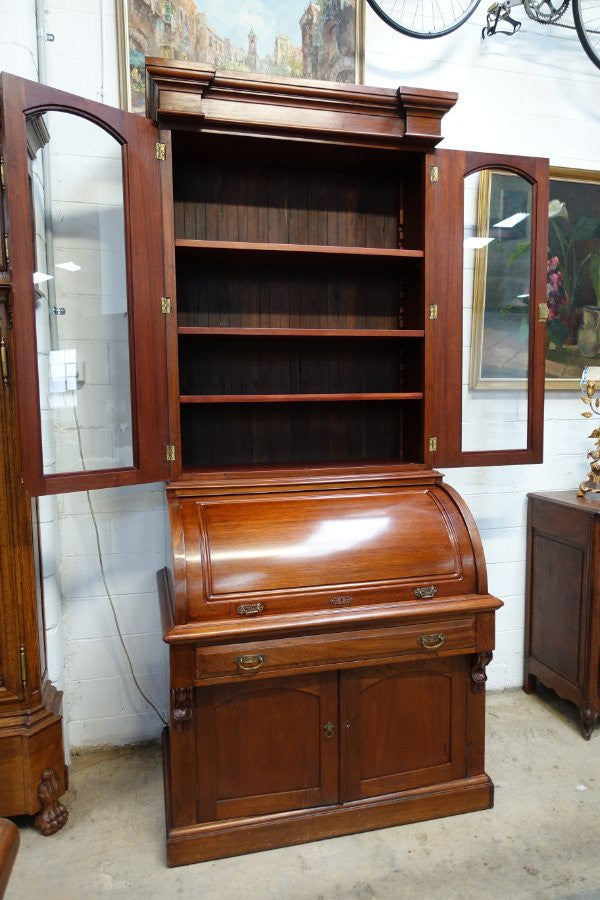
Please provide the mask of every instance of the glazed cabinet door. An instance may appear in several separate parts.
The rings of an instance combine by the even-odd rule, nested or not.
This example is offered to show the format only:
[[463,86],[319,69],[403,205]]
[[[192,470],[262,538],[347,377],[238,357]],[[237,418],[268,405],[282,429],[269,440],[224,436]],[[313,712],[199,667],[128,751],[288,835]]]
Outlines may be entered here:
[[3,277],[10,290],[14,353],[5,376],[14,382],[17,394],[24,482],[27,492],[33,495],[152,481],[167,478],[166,448],[168,437],[164,316],[161,311],[164,278],[159,151],[156,129],[149,120],[5,74],[2,80],[2,147],[7,239]]
[[197,766],[199,785],[198,805],[199,821],[212,821],[301,809],[336,803],[338,799],[338,678],[336,672],[266,680],[197,689]]
[[342,748],[341,792],[343,801],[357,800],[389,794],[464,777],[466,770],[466,715],[467,675],[464,657],[451,657],[445,659],[346,671],[342,673],[340,685]]
[[495,465],[536,463],[542,460],[545,359],[546,281],[548,229],[548,160],[455,151],[438,151],[429,157],[431,177],[427,185],[426,234],[435,236],[435,246],[426,250],[425,276],[428,305],[426,371],[426,461],[435,466]]

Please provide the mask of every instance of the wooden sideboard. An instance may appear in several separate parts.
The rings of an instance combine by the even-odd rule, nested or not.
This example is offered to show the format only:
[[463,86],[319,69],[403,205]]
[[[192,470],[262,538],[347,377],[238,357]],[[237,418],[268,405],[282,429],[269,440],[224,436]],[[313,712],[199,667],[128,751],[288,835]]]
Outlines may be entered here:
[[591,496],[579,498],[575,491],[534,493],[529,495],[528,518],[526,618],[524,678],[524,691],[534,693],[537,680],[552,689],[561,697],[574,703],[578,707],[584,738],[590,739],[600,711],[600,503]]

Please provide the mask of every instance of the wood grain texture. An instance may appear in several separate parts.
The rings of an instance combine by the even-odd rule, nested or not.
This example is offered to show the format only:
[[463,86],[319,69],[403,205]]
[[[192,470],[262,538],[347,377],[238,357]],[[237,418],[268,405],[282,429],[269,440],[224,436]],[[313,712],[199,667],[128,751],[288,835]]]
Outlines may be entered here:
[[455,104],[457,97],[454,93],[403,87],[396,90],[356,85],[306,81],[299,79],[278,79],[267,76],[220,71],[202,64],[148,58],[146,62],[148,77],[148,106],[150,116],[159,123],[186,124],[195,119],[205,129],[237,134],[270,135],[283,132],[306,141],[313,139],[334,144],[351,144],[371,147],[407,145],[414,147],[434,146],[441,139],[440,128],[441,117]]
[[415,600],[415,591],[430,585],[436,598],[477,591],[478,570],[485,567],[480,548],[475,552],[463,512],[442,486],[430,486],[355,491],[313,492],[309,495],[240,493],[220,498],[203,497],[200,488],[169,499],[170,513],[175,532],[185,534],[185,560],[176,563],[175,580],[182,579],[186,592],[184,621],[204,622],[211,619],[238,618],[237,607],[240,603],[262,602],[269,614],[325,609],[335,595],[347,595],[355,605]]
[[10,876],[17,854],[19,843],[19,833],[18,829],[14,823],[6,819],[2,818],[0,821],[0,898],[4,896]]
[[343,717],[345,741],[344,767],[342,771],[343,801],[356,800],[400,792],[462,777],[465,773],[466,722],[465,657],[454,657],[449,659],[347,671],[342,674]]
[[574,491],[529,494],[528,523],[524,689],[528,692],[534,691],[537,679],[579,708],[583,736],[589,740],[600,711],[600,595],[598,574],[600,570],[600,510],[594,501],[578,498]]

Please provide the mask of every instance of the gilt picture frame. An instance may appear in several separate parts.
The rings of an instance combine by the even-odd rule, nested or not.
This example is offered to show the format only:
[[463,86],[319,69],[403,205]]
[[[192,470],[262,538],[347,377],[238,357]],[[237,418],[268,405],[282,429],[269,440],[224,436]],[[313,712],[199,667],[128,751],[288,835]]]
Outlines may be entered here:
[[364,44],[365,0],[344,0],[326,7],[310,0],[288,0],[283,4],[277,0],[116,0],[119,42],[121,107],[142,114],[145,109],[145,55],[207,63],[223,69],[316,80],[362,83],[364,79]]
[[[578,390],[582,370],[587,365],[600,365],[600,172],[551,166],[548,242],[547,287],[548,320],[546,325],[545,386],[547,390]],[[469,388],[478,390],[523,389],[526,379],[514,370],[508,378],[492,360],[498,333],[490,300],[489,244],[476,252],[473,280],[473,300],[469,373]],[[504,190],[516,176],[492,171],[481,172],[478,192],[476,234],[487,235],[495,196],[500,189],[499,178],[504,180]],[[526,236],[514,234],[514,247],[508,258],[513,267],[519,266],[519,256],[526,256],[527,242]],[[523,352],[526,356],[528,336],[523,328]]]

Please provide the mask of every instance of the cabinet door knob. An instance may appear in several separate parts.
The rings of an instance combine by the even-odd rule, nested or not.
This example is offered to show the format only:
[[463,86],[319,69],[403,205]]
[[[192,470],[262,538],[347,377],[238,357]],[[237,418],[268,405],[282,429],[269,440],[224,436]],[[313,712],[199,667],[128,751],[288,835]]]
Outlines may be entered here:
[[327,738],[331,738],[334,734],[335,728],[334,724],[330,721],[324,725],[324,729],[325,735]]
[[445,635],[440,633],[437,634],[423,635],[418,638],[418,642],[424,649],[433,650],[440,648],[445,641]]
[[266,655],[260,654],[251,654],[247,655],[241,655],[236,658],[237,666],[243,671],[256,671],[263,665],[267,658]]

